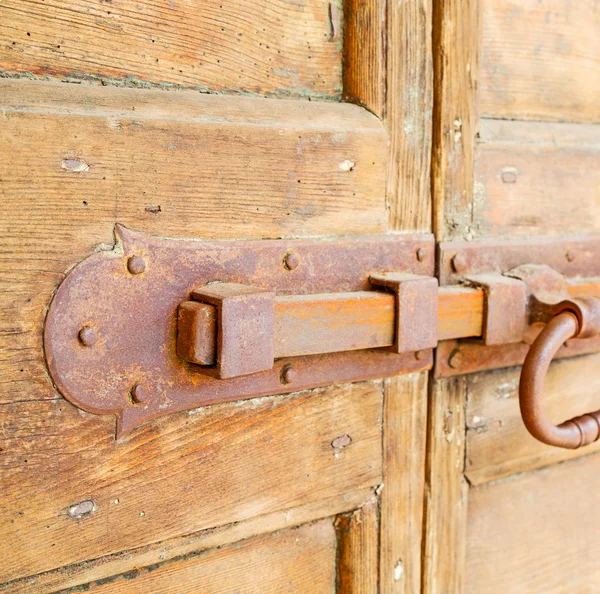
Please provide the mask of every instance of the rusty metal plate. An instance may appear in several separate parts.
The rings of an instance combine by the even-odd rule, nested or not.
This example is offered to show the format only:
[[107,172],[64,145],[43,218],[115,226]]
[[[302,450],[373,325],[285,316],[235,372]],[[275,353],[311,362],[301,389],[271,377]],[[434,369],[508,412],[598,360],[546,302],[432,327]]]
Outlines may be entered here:
[[233,242],[209,242],[169,240],[150,236],[117,226],[115,230],[116,244],[112,250],[95,252],[71,270],[58,289],[49,308],[44,331],[44,345],[49,371],[56,386],[69,401],[88,412],[117,415],[117,436],[124,434],[143,422],[176,411],[222,402],[293,391],[331,384],[377,378],[431,368],[432,352],[393,354],[380,349],[279,359],[272,369],[249,376],[222,380],[201,373],[198,366],[182,361],[176,354],[177,307],[199,286],[214,281],[247,284],[280,294],[303,294],[359,291],[369,289],[369,274],[396,271],[433,276],[434,244],[432,235],[396,235],[330,240],[276,240]]
[[439,272],[440,286],[454,284],[467,275],[494,272],[503,273],[525,264],[545,264],[568,277],[582,276],[587,277],[600,276],[600,237],[577,237],[573,238],[546,238],[511,241],[493,240],[466,242],[448,242],[439,244]]

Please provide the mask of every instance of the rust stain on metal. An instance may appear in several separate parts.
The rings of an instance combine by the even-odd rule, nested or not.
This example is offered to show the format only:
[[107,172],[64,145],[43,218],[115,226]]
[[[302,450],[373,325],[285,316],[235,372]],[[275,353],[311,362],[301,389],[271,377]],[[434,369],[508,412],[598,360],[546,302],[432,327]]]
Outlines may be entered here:
[[[91,413],[117,415],[117,435],[122,435],[142,423],[169,413],[210,404],[367,379],[373,379],[430,368],[432,364],[431,350],[422,360],[416,360],[412,352],[402,355],[375,349],[277,359],[271,369],[247,376],[219,379],[210,376],[198,365],[182,361],[176,353],[178,308],[201,285],[216,281],[251,285],[279,295],[305,295],[317,293],[353,292],[370,290],[369,275],[395,270],[433,275],[433,262],[419,263],[415,257],[416,250],[423,248],[433,252],[433,237],[429,235],[378,236],[331,240],[285,240],[229,242],[176,241],[152,237],[116,226],[117,242],[113,250],[96,252],[73,268],[57,290],[49,309],[44,330],[44,345],[49,372],[60,392],[75,405]],[[99,337],[93,348],[84,348],[79,338],[79,330],[86,325],[96,329]],[[302,264],[291,274],[281,265],[282,255],[291,252],[302,254]],[[147,265],[143,274],[131,274],[126,263],[133,256],[143,257]],[[287,365],[293,365],[297,377],[291,384],[281,385],[281,371]],[[136,383],[144,387],[144,402],[133,402],[130,391]]]

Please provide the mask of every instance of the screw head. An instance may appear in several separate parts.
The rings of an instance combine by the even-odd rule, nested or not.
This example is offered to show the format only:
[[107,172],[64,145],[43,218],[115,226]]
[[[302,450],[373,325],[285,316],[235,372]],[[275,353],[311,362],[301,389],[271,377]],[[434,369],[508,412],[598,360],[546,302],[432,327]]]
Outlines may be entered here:
[[455,272],[460,273],[467,271],[467,260],[464,254],[459,252],[453,256],[451,263],[453,268]]
[[87,347],[91,347],[97,342],[98,338],[98,333],[93,327],[85,325],[79,330],[78,337],[81,344]]
[[129,272],[134,275],[142,273],[146,270],[146,263],[145,259],[139,256],[130,256],[127,262],[127,267]]
[[285,384],[289,384],[293,382],[297,376],[297,372],[291,365],[287,365],[282,368],[280,377],[281,383]]
[[462,353],[457,349],[451,353],[448,362],[449,366],[454,369],[458,369],[462,365],[464,357]]
[[134,403],[143,403],[147,399],[147,395],[140,383],[135,383],[131,390],[131,397]]
[[426,351],[422,350],[419,350],[414,352],[414,356],[416,360],[420,361],[424,359],[425,357]]
[[285,255],[283,262],[284,266],[287,270],[293,270],[298,267],[300,263],[300,259],[298,255],[294,252],[290,252]]
[[568,262],[572,262],[575,260],[576,256],[575,252],[574,252],[570,250],[565,254],[565,256]]
[[417,261],[422,262],[426,259],[427,253],[426,249],[421,247],[416,252]]

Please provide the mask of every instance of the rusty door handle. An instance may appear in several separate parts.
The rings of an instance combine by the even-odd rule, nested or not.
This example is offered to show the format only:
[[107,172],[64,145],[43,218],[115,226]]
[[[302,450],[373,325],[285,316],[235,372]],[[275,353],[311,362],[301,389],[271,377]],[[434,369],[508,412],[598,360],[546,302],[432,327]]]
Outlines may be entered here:
[[594,442],[600,438],[600,410],[575,417],[555,426],[545,415],[542,402],[544,380],[550,364],[556,354],[566,341],[572,338],[587,338],[600,334],[600,299],[592,297],[564,301],[554,308],[554,316],[532,344],[524,363],[520,379],[519,396],[521,413],[525,426],[531,435],[545,444],[570,449],[576,449]]

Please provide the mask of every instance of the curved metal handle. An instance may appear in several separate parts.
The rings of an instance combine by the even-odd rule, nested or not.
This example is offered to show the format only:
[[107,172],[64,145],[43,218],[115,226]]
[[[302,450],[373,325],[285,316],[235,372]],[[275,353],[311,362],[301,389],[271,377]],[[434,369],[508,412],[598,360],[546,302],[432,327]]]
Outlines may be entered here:
[[525,360],[522,370],[519,389],[520,395],[520,409],[525,426],[533,437],[546,444],[562,448],[575,449],[598,440],[600,436],[600,410],[585,414],[566,421],[556,426],[545,416],[542,403],[544,380],[552,359],[564,343],[571,338],[589,336],[597,333],[597,316],[600,300],[594,298],[563,303],[557,307],[558,314],[551,320],[533,343]]

